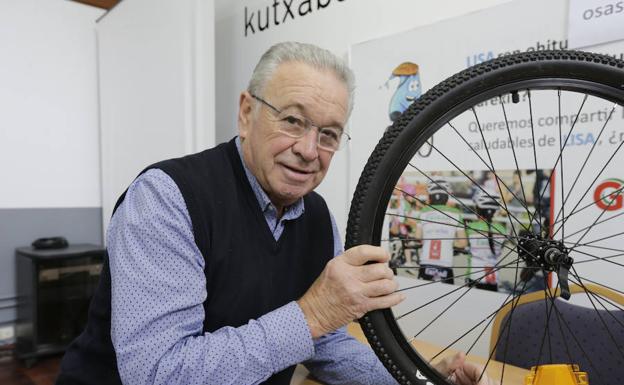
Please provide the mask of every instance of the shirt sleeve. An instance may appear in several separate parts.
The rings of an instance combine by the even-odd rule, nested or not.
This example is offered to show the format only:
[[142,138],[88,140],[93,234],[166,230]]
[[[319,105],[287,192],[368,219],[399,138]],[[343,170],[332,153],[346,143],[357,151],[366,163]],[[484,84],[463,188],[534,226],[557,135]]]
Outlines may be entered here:
[[183,198],[177,186],[167,174],[160,170],[148,170],[129,187],[124,201],[111,220],[107,236],[111,277],[111,335],[116,354],[119,373],[124,384],[257,384],[287,367],[310,358],[314,353],[314,345],[303,314],[296,303],[292,302],[238,328],[225,327],[210,333],[203,333],[204,310],[203,303],[207,296],[203,257],[194,241],[191,221]]
[[[369,346],[364,345],[346,332],[346,326],[333,332],[314,340],[315,355],[310,359],[303,363],[314,377],[327,384],[334,385],[397,385],[396,381],[389,373]],[[340,255],[344,249],[334,216],[330,213],[334,239],[334,256]]]
[[370,347],[363,344],[347,333],[345,326],[316,340],[314,344],[315,356],[303,363],[314,377],[329,385],[397,385],[396,381],[379,360]]

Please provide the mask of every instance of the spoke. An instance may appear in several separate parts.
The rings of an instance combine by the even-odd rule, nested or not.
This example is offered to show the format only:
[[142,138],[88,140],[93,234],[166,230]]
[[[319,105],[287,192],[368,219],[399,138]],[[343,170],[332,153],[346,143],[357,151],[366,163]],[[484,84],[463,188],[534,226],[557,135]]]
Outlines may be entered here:
[[582,244],[577,241],[572,249],[573,249],[577,246],[587,246],[597,242],[616,237],[622,235],[624,235],[624,232],[620,232],[620,233],[613,234],[608,236],[590,241]]
[[[431,182],[435,183],[437,187],[441,188],[444,191],[451,197],[466,209],[472,213],[479,217],[479,214],[473,209],[462,202],[459,198],[449,191],[443,186],[429,176],[424,172],[410,162],[409,165],[413,168],[419,172],[424,176]],[[513,224],[513,223],[510,219],[511,226],[515,234],[515,230]],[[507,209],[506,205],[503,207],[507,213],[511,215],[511,214]],[[502,235],[508,239],[510,238],[504,235]],[[517,233],[515,238],[518,238]]]
[[[574,215],[592,206],[598,202],[599,202],[605,199],[601,197],[597,200],[595,200],[586,205],[579,209],[568,214],[567,218],[569,218]],[[624,192],[624,186],[614,191],[609,195],[620,194],[623,190]],[[561,219],[553,222],[553,225],[563,222],[563,218]],[[552,235],[556,234],[556,232]]]
[[[419,265],[415,266],[409,267],[403,266],[399,266],[393,268],[397,269],[413,269],[425,266],[430,266],[428,265]],[[451,266],[454,268],[462,268],[466,269],[470,268],[474,268],[476,266]],[[485,272],[485,270],[479,270],[474,272],[468,273],[465,276],[473,275],[477,273],[482,271]],[[512,267],[507,266],[509,267],[502,267],[498,268],[501,270],[508,269],[515,269],[515,267],[511,266]],[[539,270],[543,269],[540,267],[525,267],[528,269]],[[454,278],[458,278],[461,276],[454,276]]]
[[[470,286],[473,283],[468,282],[448,292],[421,305],[416,308],[409,311],[395,318],[396,321],[423,308],[446,297],[451,294],[456,292],[463,288]],[[487,273],[482,275],[476,280],[480,280],[490,274],[499,270],[498,265],[502,260],[495,264],[490,272],[485,272]]]
[[[481,270],[478,270],[474,272],[458,275],[451,278],[447,278],[436,281],[430,281],[416,285],[396,290],[395,292],[400,292],[418,288],[439,283],[443,283],[452,279],[458,278],[465,277],[482,272],[486,272],[486,268]],[[505,268],[510,265],[514,264],[520,259],[516,259],[511,262],[506,264],[499,267],[500,269]],[[504,260],[506,256],[512,252],[510,250],[502,260]],[[540,269],[539,267],[535,269]]]
[[[559,121],[558,130],[559,134],[560,154],[561,158],[560,167],[560,171],[561,191],[562,203],[564,200],[564,177],[563,166],[564,162],[563,157],[563,146],[561,140],[562,140],[561,123],[561,91],[559,88],[558,93],[558,109]],[[565,241],[565,230],[562,223],[562,241]],[[561,209],[563,217],[565,218],[565,214],[564,205],[562,205]],[[566,138],[567,143],[568,138]]]
[[595,261],[599,261],[598,260],[613,264],[622,267],[624,267],[624,264],[613,261],[609,260],[611,259],[606,259],[598,257],[588,253],[583,252],[579,250],[574,250],[574,252],[575,252],[592,257]]
[[[518,200],[525,209],[529,215],[530,221],[530,224],[533,220],[532,215],[526,203],[526,197],[524,194],[524,189],[522,184],[521,175],[518,170],[524,199],[520,199],[502,179],[498,175],[487,163],[478,153],[474,148],[459,132],[450,122],[446,123],[451,127],[462,140],[481,161],[489,171],[490,171],[494,174],[496,181],[501,183],[505,186],[506,190],[510,192],[515,199]],[[503,191],[502,190],[499,185],[499,190]],[[513,149],[513,140],[512,143],[512,151]],[[516,167],[517,165],[517,159],[516,161]],[[515,157],[515,150],[514,155]]]
[[[475,214],[478,218],[479,214],[465,204],[452,193],[443,186],[438,183],[417,167],[410,162],[409,165],[415,169],[419,172],[429,180],[434,183],[465,208],[474,214]],[[448,217],[458,222],[459,221],[447,214],[438,209],[432,205],[425,203],[425,204]],[[489,235],[473,229],[476,232],[488,238],[489,238]],[[502,235],[504,238],[513,242],[511,238],[505,235]],[[515,234],[515,229],[511,220],[510,221],[511,226]],[[506,203],[505,205],[505,209],[510,216],[512,214],[507,210]],[[397,188],[400,191],[405,194],[407,193]],[[516,239],[520,239],[519,238],[516,233]],[[419,199],[409,194],[415,199]],[[504,244],[500,243],[501,247]]]
[[[417,200],[423,204],[429,207],[447,217],[455,222],[456,222],[460,225],[450,225],[448,226],[459,227],[465,229],[464,223],[445,212],[423,200],[413,195],[406,192],[399,188],[395,187],[396,190]],[[482,232],[475,229],[472,229],[476,232],[486,237],[487,237],[487,233]],[[509,241],[513,242],[513,239],[507,236],[505,236]],[[501,242],[501,246],[509,249],[510,248],[502,243]],[[389,215],[394,215],[392,214],[386,214]],[[416,219],[415,217],[411,219]],[[446,224],[442,223],[438,222],[441,224]]]
[[604,219],[593,224],[594,225],[587,226],[581,229],[576,231],[573,233],[568,235],[568,239],[569,238],[575,235],[584,231],[589,228],[593,227],[618,217],[624,215],[624,212],[620,213],[611,217]]
[[[477,381],[477,383],[481,380],[483,376],[486,371],[488,366],[492,359],[494,353],[498,347],[503,333],[499,333],[497,340],[489,355],[487,360]],[[519,303],[521,295],[520,296],[516,296],[512,302],[510,313],[508,317],[506,318],[505,323],[502,328],[503,329],[507,328],[507,325],[510,323],[516,308]],[[526,286],[526,280],[523,284],[523,293]]]
[[618,293],[624,295],[624,291],[622,291],[606,285],[603,283],[599,283],[590,279],[586,277],[583,277],[579,275],[577,278],[578,279],[582,279],[585,281],[599,285]]
[[[416,200],[438,212],[456,222],[461,226],[453,226],[456,227],[465,228],[464,224],[460,221],[436,207],[405,191],[395,186],[395,190],[396,190],[406,195],[411,197]],[[485,237],[489,236],[485,233],[475,229],[471,229],[474,231]],[[523,247],[522,250],[531,256],[537,259],[537,257]],[[500,246],[511,250],[514,250],[507,246],[503,243],[502,242]],[[507,236],[505,236],[509,241],[513,242],[513,239]],[[449,191],[442,187],[449,195],[453,195]],[[402,216],[408,218],[417,219],[412,217]],[[519,249],[522,247],[518,245],[515,246]],[[394,214],[390,214],[386,213],[386,215],[400,215]],[[433,145],[431,146],[439,152]],[[485,193],[489,195],[486,191],[482,189]],[[480,186],[473,181],[479,188]],[[411,166],[418,170],[415,166]],[[513,214],[507,213],[511,216]],[[460,203],[465,206],[461,201]]]
[[[559,326],[559,332],[561,336],[561,338],[564,344],[568,358],[570,363],[574,362],[573,361],[569,348],[567,341],[563,332],[563,328],[561,323],[561,319],[558,313],[556,311],[555,313],[556,317],[558,326]],[[554,305],[554,296],[553,296],[551,291],[549,289],[550,298],[552,299]],[[546,276],[545,279],[546,281]]]
[[600,377],[601,381],[603,381],[598,370],[591,360],[589,355],[586,353],[581,344],[576,337],[576,333],[572,331],[570,327],[563,316],[559,311],[555,305],[553,309],[558,313],[562,320],[564,325],[580,350],[582,354],[587,360],[589,364],[594,370],[594,371],[598,377]]
[[[539,366],[542,354],[546,339],[547,336],[548,338],[549,353],[550,363],[552,363],[552,345],[550,337],[550,318],[554,304],[554,301],[550,287],[548,286],[547,277],[548,276],[544,275],[544,280],[545,284],[544,291],[544,298],[546,315],[545,322],[544,333],[541,339],[540,348],[535,365],[532,366]],[[550,309],[548,306],[548,299],[550,299]]]
[[[606,120],[591,148],[586,158],[585,159],[583,164],[578,172],[576,177],[565,198],[562,203],[562,209],[568,201],[570,195],[579,179],[587,163],[601,136],[610,120],[617,105],[618,104],[614,104],[607,119]],[[562,210],[559,210],[555,218],[555,222],[558,220]]]
[[485,326],[470,348],[467,350],[466,354],[470,354],[469,353],[475,345],[479,339],[488,328],[491,323],[494,319],[494,316],[503,308],[510,303],[509,298],[512,297],[511,302],[523,295],[526,289],[526,282],[524,282],[523,287],[519,294],[515,297],[511,291],[508,295],[498,309],[495,310],[475,325],[469,329],[449,344],[439,352],[430,359],[430,362],[436,359],[439,355],[443,353],[449,349],[459,341],[469,334],[478,327],[489,319],[490,320]]
[[[529,103],[530,120],[531,132],[533,143],[533,152],[535,168],[536,184],[538,183],[537,177],[538,175],[538,171],[536,149],[536,145],[534,129],[533,116],[531,96],[530,90],[527,90],[528,99]],[[542,199],[538,199],[537,204],[537,212],[539,220],[539,224],[538,227],[540,235],[542,235],[542,225],[541,204],[541,200]],[[537,195],[541,198],[541,193],[539,183],[537,189]]]
[[[577,251],[578,247],[585,247],[603,250],[619,252],[624,252],[624,250],[620,249],[616,249],[614,248],[601,246],[593,245],[580,245],[572,251]],[[572,244],[572,242],[564,242],[567,244]]]
[[[580,244],[580,243],[583,239],[591,230],[607,211],[608,210],[602,210],[598,216],[589,227],[577,241],[576,239],[576,245]],[[611,206],[615,200],[617,196],[611,200],[607,206],[607,208]],[[586,243],[587,244],[593,243],[598,241],[598,240]],[[563,228],[565,221],[561,224],[562,229]],[[624,231],[623,233],[617,234],[616,235],[624,234]],[[606,239],[608,238],[604,238],[602,239]]]
[[572,268],[573,272],[571,272],[578,280],[580,285],[583,289],[593,307],[601,322],[608,335],[610,336],[611,340],[617,349],[620,353],[623,359],[624,357],[624,353],[615,339],[599,311],[591,297],[588,290],[582,282],[582,279],[578,277],[578,274],[573,266]]
[[450,304],[440,313],[426,325],[412,338],[416,338],[443,315],[454,305],[462,298],[472,290],[475,286],[470,286],[470,287]]
[[[385,216],[393,216],[402,218],[407,219],[411,219],[416,221],[420,221],[424,222],[437,224],[444,225],[452,227],[460,228],[464,229],[466,227],[462,225],[457,225],[431,220],[423,219],[406,215],[389,213],[386,212]],[[403,190],[398,190],[401,191]]]
[[[431,143],[427,142],[434,150],[444,158],[458,171],[468,179],[478,188],[490,198],[494,200],[494,197],[481,186],[472,178],[468,175],[459,167],[444,154]],[[510,212],[508,212],[510,218],[514,218],[519,224],[523,222],[518,219]],[[499,202],[498,206],[504,209],[504,208]]]
[[531,224],[533,222],[535,213],[530,211],[528,207],[528,204],[525,192],[524,185],[522,178],[522,174],[520,171],[518,161],[510,131],[509,124],[506,112],[504,101],[500,95],[499,97],[500,103],[503,111],[504,119],[505,117],[506,128],[511,145],[512,152],[513,154],[516,171],[519,177],[521,189],[523,197],[523,200],[521,200],[516,197],[517,200],[521,201],[521,203],[527,211],[529,215]]
[[[610,260],[608,259],[624,256],[624,253],[619,253],[621,254],[610,255],[612,256],[600,257],[595,257],[599,260]],[[585,261],[580,261],[573,263],[576,265],[583,263],[594,262],[598,261],[596,260],[583,260]]]
[[[503,191],[500,184],[499,180],[500,179],[496,177],[497,186],[499,191],[502,203],[506,212],[509,213],[509,211],[505,200],[503,197]],[[482,139],[485,144],[486,142],[477,114],[474,108],[471,108],[475,118]],[[491,155],[487,146],[487,145],[483,147],[485,147],[487,156],[490,163],[491,169],[494,175],[497,175],[496,171]],[[515,237],[518,238],[518,235],[513,224],[513,221],[510,221],[511,226]]]
[[[624,144],[623,140],[617,147],[600,171],[589,185],[588,187],[579,200],[572,210],[572,213],[579,206],[587,194],[591,189],[591,188],[598,179],[599,178],[615,156],[617,154]],[[569,216],[566,218],[562,218],[562,225],[568,220]]]
[[[577,122],[588,96],[589,95],[585,94],[578,111],[576,115],[575,119],[568,132],[566,136],[566,141],[563,146],[551,170],[555,170],[558,164],[562,157],[563,151],[566,147],[568,142],[567,140],[570,136]],[[546,189],[549,187],[551,179],[549,178],[546,184],[543,192],[538,192],[538,197],[540,201],[543,197],[543,193],[545,193]]]
[[[502,384],[503,382],[506,362],[507,360],[507,354],[509,343],[511,332],[511,326],[512,322],[511,315],[513,314],[510,314],[510,319],[509,326],[507,330],[507,339],[505,344],[505,348],[503,354],[503,365],[501,373],[500,383]],[[516,288],[518,285],[518,277],[519,263],[516,263],[515,269],[516,268],[514,276],[514,283],[513,287]]]
[[[426,238],[406,237],[404,238],[392,238],[382,239],[379,241],[384,242],[396,241],[398,240],[403,241],[407,241],[430,240],[467,240],[471,238],[469,237],[442,237]],[[508,240],[508,238],[504,236],[499,236],[493,235],[492,238],[499,239]]]
[[[610,311],[602,304],[602,302],[606,302],[617,310],[624,311],[624,309],[621,305],[614,302],[609,299],[601,294],[595,292],[589,289],[586,290],[600,303],[604,310]],[[624,329],[624,323],[612,315],[613,316],[615,321],[618,322]],[[572,276],[570,280],[570,281],[580,286],[580,284],[578,280],[574,280]]]

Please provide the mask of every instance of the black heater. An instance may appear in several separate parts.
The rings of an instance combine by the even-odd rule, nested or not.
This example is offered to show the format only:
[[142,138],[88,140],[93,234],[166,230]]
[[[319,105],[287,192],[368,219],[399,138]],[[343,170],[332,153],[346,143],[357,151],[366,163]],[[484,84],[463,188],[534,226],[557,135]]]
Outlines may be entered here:
[[16,249],[17,267],[17,280],[18,304],[16,330],[16,356],[29,367],[33,365],[38,357],[51,354],[64,352],[69,343],[82,332],[86,324],[89,303],[98,283],[105,251],[102,247],[88,244],[75,244],[57,249],[36,249],[32,247],[24,247]]

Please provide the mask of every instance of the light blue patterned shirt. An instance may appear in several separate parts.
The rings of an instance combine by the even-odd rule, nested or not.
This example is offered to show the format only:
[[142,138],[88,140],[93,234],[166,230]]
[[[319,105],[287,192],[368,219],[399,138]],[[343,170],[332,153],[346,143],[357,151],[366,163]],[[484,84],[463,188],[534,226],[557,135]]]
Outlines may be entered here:
[[[129,187],[125,199],[111,220],[107,235],[107,242],[110,259],[112,310],[111,335],[117,358],[119,373],[124,384],[257,384],[293,364],[304,363],[317,379],[330,384],[397,384],[369,348],[349,336],[343,328],[313,341],[300,307],[293,301],[237,328],[224,327],[211,333],[203,333],[204,310],[203,303],[207,297],[203,257],[195,243],[190,217],[183,198],[175,182],[162,170],[152,169],[137,178]],[[245,167],[246,174],[276,240],[282,235],[285,222],[300,217],[305,209],[302,199],[290,206],[279,220],[274,206],[249,170]],[[335,256],[342,252],[339,234],[332,216]],[[236,142],[241,155],[240,143],[237,137]]]

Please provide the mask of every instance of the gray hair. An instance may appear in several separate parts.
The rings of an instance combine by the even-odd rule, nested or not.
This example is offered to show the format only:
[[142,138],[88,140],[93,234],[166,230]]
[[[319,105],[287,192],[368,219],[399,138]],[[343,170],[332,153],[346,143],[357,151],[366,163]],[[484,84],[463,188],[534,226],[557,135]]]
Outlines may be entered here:
[[355,77],[352,71],[344,61],[329,51],[314,45],[296,42],[283,42],[274,45],[264,53],[255,68],[248,86],[248,90],[251,94],[262,96],[265,86],[272,77],[280,64],[287,62],[301,62],[321,70],[330,70],[334,72],[339,79],[343,81],[347,88],[349,94],[348,117],[352,111],[355,86]]

